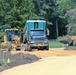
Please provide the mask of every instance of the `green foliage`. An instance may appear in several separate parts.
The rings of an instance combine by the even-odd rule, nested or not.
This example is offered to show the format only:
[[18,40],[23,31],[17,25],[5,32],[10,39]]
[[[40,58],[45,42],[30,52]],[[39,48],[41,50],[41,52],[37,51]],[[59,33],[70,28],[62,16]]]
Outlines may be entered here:
[[26,21],[29,17],[31,13],[30,8],[31,10],[31,0],[30,1],[28,0],[12,0],[14,1],[10,0],[0,0],[0,10],[1,8],[0,15],[1,20],[0,18],[1,22],[0,20],[1,23],[0,24],[4,25],[8,24],[7,25],[13,28],[14,27],[22,28],[24,25]]
[[67,12],[66,16],[68,20],[67,29],[68,27],[68,34],[73,35],[75,35],[76,33],[76,8],[74,9],[72,9]]
[[52,48],[63,48],[68,46],[65,44],[61,44],[60,42],[56,41],[50,41],[49,43],[49,47]]
[[58,0],[57,3],[59,4],[58,8],[59,6],[58,11],[59,13],[63,15],[66,13],[67,12],[65,11],[69,9],[69,5],[67,3],[69,2],[66,0]]
[[[1,59],[0,62],[6,64],[8,63],[8,60],[6,59]],[[10,60],[10,63],[15,62],[17,61],[15,60]]]
[[4,41],[4,39],[3,36],[4,38],[4,33],[0,31],[0,43]]
[[[76,0],[0,0],[0,30],[4,30],[6,28],[12,28],[16,27],[22,31],[25,24],[26,20],[30,19],[33,20],[31,19],[42,20],[46,20],[47,24],[48,29],[49,27],[50,33],[50,38],[54,38],[52,39],[56,38],[56,20],[58,20],[58,24],[59,36],[65,35],[67,33],[66,30],[68,27],[68,31],[70,30],[71,32],[68,32],[72,34],[75,33],[75,26],[74,26],[76,23],[76,16],[74,12],[73,11],[75,10],[69,10],[72,9],[76,8]],[[64,14],[68,13],[67,14],[67,15]]]
[[76,0],[57,0],[58,6],[59,4],[58,9],[58,13],[61,15],[58,17],[62,16],[60,17],[66,19],[64,21],[66,21],[66,24],[65,23],[65,22],[64,22],[65,26],[65,28],[66,26],[68,30],[67,31],[68,34],[71,35],[76,34],[75,29],[76,31],[75,26],[76,28],[76,9],[73,8],[76,8]]
[[74,29],[73,27],[72,29],[69,33],[69,35],[75,35],[76,37],[76,25]]
[[34,10],[33,11],[34,15],[33,13],[31,19],[39,19],[46,20],[48,25],[52,25],[52,21],[51,20],[53,16],[54,8],[55,8],[54,5],[54,1],[52,0],[47,0],[49,1],[45,0],[32,0],[33,4],[34,4],[33,8]]
[[71,0],[57,0],[57,2],[59,6],[58,5],[58,10],[59,14],[64,15],[65,15],[68,10],[75,8],[75,2]]
[[63,37],[59,37],[55,40],[50,40],[49,43],[49,47],[52,48],[62,48],[67,47],[67,44],[64,44],[60,43],[60,39]]

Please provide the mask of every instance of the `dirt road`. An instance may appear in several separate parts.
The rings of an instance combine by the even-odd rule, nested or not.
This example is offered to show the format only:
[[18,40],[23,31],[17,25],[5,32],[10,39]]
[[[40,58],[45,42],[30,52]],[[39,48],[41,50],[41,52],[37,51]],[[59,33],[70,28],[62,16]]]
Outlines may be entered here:
[[[69,56],[76,55],[76,50],[64,50],[64,48],[50,48],[49,51],[44,50],[46,51],[39,51],[35,50],[31,52],[23,51],[22,52],[26,54],[29,54],[27,53],[35,55],[42,58],[44,57],[55,56]],[[17,52],[13,51],[11,52],[14,54],[21,52],[22,51],[15,51]]]
[[[71,51],[67,51],[62,49],[50,49],[50,51],[34,51],[29,53],[34,54],[38,56],[38,57],[42,57],[44,59],[40,59],[39,61],[29,64],[23,65],[17,67],[13,67],[13,68],[2,72],[0,75],[76,75],[76,51],[72,51],[71,49]],[[24,53],[28,53],[30,52],[26,52]],[[14,53],[15,55],[15,52],[11,52]]]

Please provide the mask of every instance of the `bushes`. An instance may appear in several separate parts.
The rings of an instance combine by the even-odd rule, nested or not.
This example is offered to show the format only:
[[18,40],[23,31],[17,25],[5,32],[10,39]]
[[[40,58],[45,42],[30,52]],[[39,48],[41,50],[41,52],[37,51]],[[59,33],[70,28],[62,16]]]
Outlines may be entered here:
[[68,46],[66,45],[68,44],[64,44],[60,43],[60,41],[62,37],[59,37],[55,40],[50,40],[49,43],[49,47],[52,48],[60,48]]
[[4,37],[3,39],[4,36],[4,32],[0,31],[0,43],[4,41]]

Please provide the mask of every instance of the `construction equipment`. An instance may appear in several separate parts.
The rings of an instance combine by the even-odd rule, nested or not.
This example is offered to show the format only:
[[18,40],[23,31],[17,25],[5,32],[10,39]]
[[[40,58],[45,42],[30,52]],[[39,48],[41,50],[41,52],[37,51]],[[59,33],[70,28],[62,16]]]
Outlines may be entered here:
[[1,43],[1,48],[3,49],[7,49],[9,51],[12,49],[20,50],[21,49],[23,44],[21,43],[21,39],[18,33],[18,29],[17,28],[14,28],[10,29],[5,29],[4,41],[5,42]]
[[46,31],[46,21],[44,20],[28,20],[27,19],[26,24],[24,28],[24,32],[23,35],[24,33],[23,38],[23,42],[25,45],[25,50],[28,50],[29,51],[33,49],[37,49],[44,50],[44,49],[49,50],[49,44],[48,40],[46,36],[47,36]]
[[76,46],[76,36],[66,36],[64,37],[59,41],[64,44],[68,44],[68,46]]

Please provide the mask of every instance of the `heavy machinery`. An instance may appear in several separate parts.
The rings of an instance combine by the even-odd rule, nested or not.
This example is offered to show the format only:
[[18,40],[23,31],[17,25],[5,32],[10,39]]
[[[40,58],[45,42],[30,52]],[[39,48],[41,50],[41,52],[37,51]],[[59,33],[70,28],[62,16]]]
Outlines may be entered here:
[[13,49],[20,50],[22,48],[23,44],[21,42],[21,38],[18,33],[18,29],[17,28],[14,28],[10,29],[5,29],[4,41],[5,42],[1,43],[1,48],[3,49],[7,49],[9,51]]
[[68,44],[68,46],[76,46],[76,36],[66,36],[64,37],[59,41],[64,44]]
[[46,21],[44,20],[28,20],[27,19],[26,24],[24,28],[23,38],[23,42],[25,45],[25,50],[29,50],[29,51],[33,49],[38,49],[45,50],[43,49],[48,50],[49,50],[49,44],[48,40],[46,36],[47,36],[46,31]]

